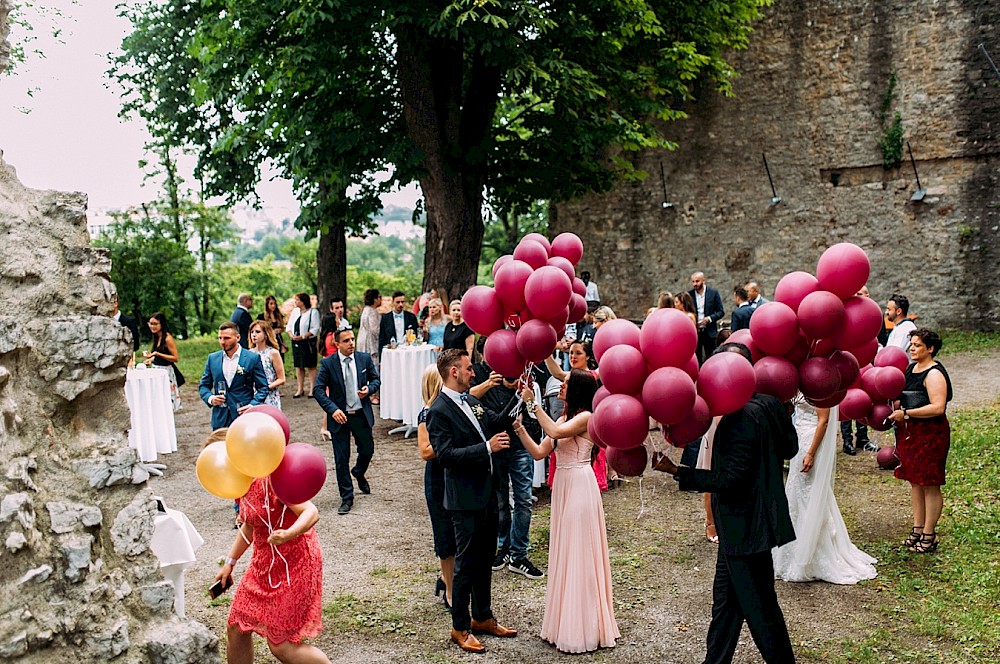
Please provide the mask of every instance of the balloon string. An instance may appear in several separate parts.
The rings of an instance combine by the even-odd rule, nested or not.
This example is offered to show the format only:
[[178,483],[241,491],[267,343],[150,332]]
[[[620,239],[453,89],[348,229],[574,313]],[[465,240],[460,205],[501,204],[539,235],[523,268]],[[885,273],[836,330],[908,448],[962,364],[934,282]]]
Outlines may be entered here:
[[[277,548],[277,546],[269,543],[271,551],[271,561],[268,568],[268,584],[272,589],[276,589],[280,587],[280,583],[274,584],[271,575],[271,571],[276,562],[276,557],[280,558],[284,562],[286,574],[286,579],[289,586],[291,585],[290,572],[288,561]],[[240,501],[243,503],[264,522],[269,534],[273,534],[274,530],[269,509],[265,509],[263,514],[257,511],[249,501]],[[263,483],[264,497],[262,507],[268,504],[268,489],[270,483],[269,479]],[[287,509],[287,505],[282,504],[282,511],[279,519],[279,523],[283,522]],[[241,536],[248,545],[252,545],[240,528],[240,532]]]
[[640,495],[640,509],[637,515],[636,520],[640,519],[644,513],[645,509],[644,502],[643,481],[643,477],[639,476],[638,480]]

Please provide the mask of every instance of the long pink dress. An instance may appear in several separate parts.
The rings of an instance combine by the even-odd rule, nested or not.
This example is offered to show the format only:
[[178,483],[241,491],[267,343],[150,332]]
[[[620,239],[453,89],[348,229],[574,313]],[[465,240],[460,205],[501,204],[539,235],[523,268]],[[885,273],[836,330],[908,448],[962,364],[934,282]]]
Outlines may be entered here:
[[267,541],[270,534],[268,521],[272,529],[287,529],[296,521],[297,515],[276,498],[267,478],[254,479],[248,492],[240,501],[240,514],[253,528],[253,549],[250,564],[238,583],[227,624],[238,626],[243,633],[254,632],[273,643],[296,642],[318,635],[322,629],[322,558],[317,534],[313,527],[302,535],[273,548]]
[[570,653],[590,652],[600,647],[613,647],[620,634],[614,616],[611,572],[602,500],[590,463],[592,442],[582,437],[559,439],[555,454],[559,461],[552,492],[549,561],[545,607],[541,637],[562,651]]

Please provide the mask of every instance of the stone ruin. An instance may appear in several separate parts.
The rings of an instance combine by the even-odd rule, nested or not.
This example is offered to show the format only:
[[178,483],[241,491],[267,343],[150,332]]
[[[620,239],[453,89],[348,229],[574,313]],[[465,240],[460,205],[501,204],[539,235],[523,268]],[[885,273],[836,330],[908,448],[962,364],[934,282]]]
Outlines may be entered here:
[[[156,509],[148,484],[149,474],[126,439],[129,416],[123,390],[126,366],[132,347],[126,329],[111,319],[114,287],[109,280],[110,261],[106,251],[90,247],[86,224],[86,195],[25,189],[0,154],[0,494],[0,661],[41,662],[127,662],[192,663],[219,662],[218,639],[203,624],[178,618],[173,610],[174,588],[159,572],[158,561],[149,549]],[[8,0],[0,0],[0,73],[5,68]]]

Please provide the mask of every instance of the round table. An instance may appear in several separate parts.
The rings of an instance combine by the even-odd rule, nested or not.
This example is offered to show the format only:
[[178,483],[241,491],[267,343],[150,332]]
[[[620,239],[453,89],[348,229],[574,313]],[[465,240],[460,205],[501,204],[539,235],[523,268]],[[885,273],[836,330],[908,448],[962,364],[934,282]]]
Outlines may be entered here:
[[131,427],[129,431],[129,445],[138,450],[140,460],[144,462],[157,461],[157,454],[167,454],[177,450],[174,416],[170,395],[170,382],[166,372],[169,368],[150,367],[142,369],[128,369],[125,387],[125,393],[131,416]]
[[405,426],[389,432],[405,431],[407,437],[417,428],[417,418],[423,407],[421,392],[421,380],[424,368],[435,363],[439,353],[429,343],[417,346],[400,346],[394,349],[386,347],[382,351],[380,363],[381,385],[379,394],[381,419],[400,420]]

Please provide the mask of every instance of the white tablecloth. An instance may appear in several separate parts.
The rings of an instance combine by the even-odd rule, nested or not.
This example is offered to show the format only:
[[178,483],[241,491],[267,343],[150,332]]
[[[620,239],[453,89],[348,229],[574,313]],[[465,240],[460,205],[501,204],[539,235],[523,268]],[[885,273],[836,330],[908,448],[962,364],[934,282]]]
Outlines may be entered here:
[[205,542],[184,513],[166,507],[166,513],[159,512],[154,521],[154,532],[150,542],[150,548],[157,557],[160,563],[161,572],[165,578],[173,583],[175,590],[175,610],[180,617],[185,617],[184,591],[184,571],[195,562],[195,551]]
[[421,379],[424,369],[429,365],[435,363],[438,355],[433,346],[426,344],[419,346],[401,346],[394,349],[384,348],[381,355],[380,370],[381,375],[380,402],[380,417],[384,419],[400,420],[407,426],[416,427],[419,413],[423,406],[421,394]]
[[177,450],[174,416],[170,396],[170,385],[166,368],[149,367],[144,369],[132,369],[128,370],[125,386],[126,397],[131,416],[131,427],[129,433],[129,445],[138,450],[141,462],[157,461],[157,454],[171,453]]

